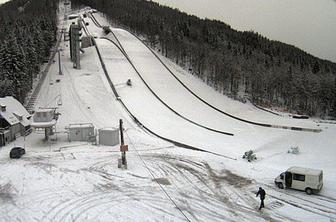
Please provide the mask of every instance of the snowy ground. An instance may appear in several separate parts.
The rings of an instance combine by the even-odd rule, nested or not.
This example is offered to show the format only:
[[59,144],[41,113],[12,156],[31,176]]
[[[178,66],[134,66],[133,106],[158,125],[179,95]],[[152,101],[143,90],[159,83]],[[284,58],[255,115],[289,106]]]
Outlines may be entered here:
[[[188,119],[213,129],[231,132],[234,136],[225,135],[204,129],[178,116],[159,101],[149,90],[123,55],[112,43],[104,39],[96,39],[110,77],[123,101],[133,114],[147,127],[162,136],[232,158],[179,148],[152,135],[136,125],[114,96],[104,74],[94,47],[87,48],[81,56],[81,70],[73,69],[69,57],[69,42],[61,42],[63,75],[58,75],[58,61],[52,66],[38,97],[36,107],[57,106],[61,114],[57,126],[57,134],[47,142],[43,141],[43,132],[36,131],[25,138],[20,138],[14,143],[0,149],[0,221],[336,221],[336,181],[335,160],[336,155],[335,124],[317,124],[310,120],[295,120],[274,115],[257,109],[250,104],[242,104],[219,94],[166,59],[162,58],[167,66],[190,88],[199,96],[220,109],[245,119],[266,123],[323,129],[321,134],[259,127],[234,120],[218,113],[198,101],[175,80],[142,43],[125,30],[113,29],[124,49],[146,83],[169,106]],[[120,118],[124,119],[126,143],[131,147],[127,154],[128,170],[117,169],[117,161],[120,156],[119,147],[98,146],[83,142],[68,142],[65,127],[71,123],[93,123],[96,128],[116,126]],[[272,182],[279,173],[294,165],[324,169],[324,186],[320,194],[309,196],[299,191],[277,189]],[[15,145],[25,146],[27,154],[18,160],[9,159],[8,152]],[[257,209],[259,202],[254,193],[262,185],[268,194],[265,202],[266,206],[260,213]],[[242,154],[249,149],[255,150],[258,158],[257,162],[249,163],[241,159]],[[101,29],[97,27],[87,18],[89,32],[99,37],[104,35]],[[291,146],[299,146],[301,153],[296,155],[286,153]],[[102,24],[107,24],[103,17],[96,14],[98,21]],[[132,88],[126,85],[127,78],[132,80]]]

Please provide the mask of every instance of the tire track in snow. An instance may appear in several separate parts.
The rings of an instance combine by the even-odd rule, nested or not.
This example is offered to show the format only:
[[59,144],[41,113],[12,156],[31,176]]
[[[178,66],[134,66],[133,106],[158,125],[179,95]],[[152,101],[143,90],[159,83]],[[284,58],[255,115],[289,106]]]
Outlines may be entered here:
[[41,206],[47,207],[52,205],[54,204],[56,199],[58,198],[63,199],[63,195],[68,194],[65,196],[69,196],[67,191],[60,189],[46,189],[48,190],[44,190],[36,192],[32,194],[27,194],[18,198],[16,198],[15,202],[10,205],[6,204],[2,204],[0,211],[2,211],[1,216],[5,216],[12,219],[8,220],[9,221],[13,221],[14,216],[18,221],[22,220],[19,218],[25,218],[25,214],[30,215],[30,213],[34,212],[38,212],[41,208]]
[[[163,169],[163,174],[166,174],[178,181],[178,184],[188,184],[187,186],[183,186],[188,192],[180,191],[193,200],[192,205],[195,209],[190,210],[193,212],[204,212],[198,217],[201,217],[210,213],[214,217],[218,217],[218,212],[222,212],[223,208],[232,215],[240,218],[241,220],[250,221],[251,217],[262,218],[267,221],[271,220],[276,221],[273,215],[269,215],[264,213],[261,216],[258,211],[251,207],[257,200],[246,199],[244,195],[250,195],[240,189],[236,192],[237,194],[236,198],[232,198],[232,192],[237,189],[225,183],[219,188],[211,187],[215,184],[212,181],[213,175],[209,174],[205,163],[202,164],[181,158],[176,158],[168,156],[146,155],[145,157],[147,162],[149,162],[154,172],[159,172]],[[217,218],[228,221],[231,219],[224,216]],[[190,186],[195,192],[190,193]],[[244,203],[237,203],[237,198]],[[178,186],[176,190],[181,190]],[[157,173],[159,178],[160,173]],[[217,208],[214,211],[212,208]],[[210,217],[211,220],[215,218]],[[248,217],[245,215],[251,215]]]
[[[316,200],[311,200],[314,199],[321,199],[319,198],[315,198],[314,195],[309,196],[305,197],[306,194],[302,192],[302,194],[303,195],[298,194],[296,195],[292,193],[295,192],[301,192],[301,191],[284,190],[280,190],[280,189],[274,186],[272,186],[268,184],[262,184],[262,186],[265,186],[270,190],[274,192],[268,192],[268,196],[270,196],[275,199],[283,202],[294,207],[299,208],[308,212],[329,218],[335,220],[336,220],[336,203],[327,199],[323,199],[324,203],[322,203]],[[335,206],[331,206],[327,204],[330,203],[334,205]]]

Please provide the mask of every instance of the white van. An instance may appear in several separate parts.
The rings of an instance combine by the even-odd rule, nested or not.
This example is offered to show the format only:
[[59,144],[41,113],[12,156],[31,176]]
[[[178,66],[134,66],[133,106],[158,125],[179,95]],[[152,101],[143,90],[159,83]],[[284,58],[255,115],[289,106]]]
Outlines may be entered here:
[[320,191],[323,185],[323,171],[321,170],[312,169],[300,167],[291,167],[286,171],[282,173],[277,177],[275,179],[275,184],[281,189],[286,188],[290,188],[304,191],[309,195],[313,193],[313,192],[317,192]]

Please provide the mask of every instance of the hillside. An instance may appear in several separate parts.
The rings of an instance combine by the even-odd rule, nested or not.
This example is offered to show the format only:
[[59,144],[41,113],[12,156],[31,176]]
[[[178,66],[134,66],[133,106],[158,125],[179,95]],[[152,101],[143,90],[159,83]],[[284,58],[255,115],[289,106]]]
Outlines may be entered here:
[[89,5],[100,10],[110,19],[113,24],[126,28],[138,34],[146,36],[149,45],[159,51],[165,56],[173,60],[194,75],[200,78],[218,91],[238,99],[246,95],[255,103],[267,107],[273,106],[297,113],[323,117],[336,116],[336,82],[335,78],[336,72],[336,64],[329,61],[319,59],[293,46],[276,41],[271,41],[257,33],[251,32],[241,32],[234,30],[228,25],[219,21],[198,18],[171,8],[165,7],[151,1],[115,0],[109,2],[102,0],[75,0],[73,5]]

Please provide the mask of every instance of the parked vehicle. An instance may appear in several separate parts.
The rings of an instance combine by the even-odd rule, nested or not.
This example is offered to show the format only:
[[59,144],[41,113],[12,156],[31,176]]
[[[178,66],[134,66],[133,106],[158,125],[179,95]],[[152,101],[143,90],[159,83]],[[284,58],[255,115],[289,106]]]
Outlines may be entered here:
[[21,156],[25,154],[25,149],[21,147],[15,147],[11,149],[10,154],[10,158],[15,159],[21,158]]
[[277,177],[275,179],[275,183],[280,189],[289,188],[305,191],[308,195],[313,194],[313,192],[317,192],[321,190],[323,185],[323,172],[322,170],[312,169],[300,167],[291,167],[286,171],[282,173]]

